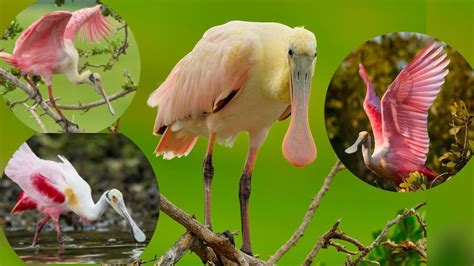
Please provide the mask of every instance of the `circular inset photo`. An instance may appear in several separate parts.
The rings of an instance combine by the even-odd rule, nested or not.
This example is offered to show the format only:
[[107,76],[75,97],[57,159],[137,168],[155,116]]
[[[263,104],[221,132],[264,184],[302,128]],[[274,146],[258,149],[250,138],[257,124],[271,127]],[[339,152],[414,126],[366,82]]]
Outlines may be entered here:
[[140,63],[138,47],[134,37],[125,20],[111,8],[96,1],[49,1],[38,1],[21,12],[9,25],[0,38],[0,90],[9,109],[26,125],[39,132],[98,132],[110,125],[124,112],[133,99],[140,73]]
[[28,263],[99,263],[103,264],[130,263],[136,260],[152,237],[159,215],[159,193],[156,179],[151,166],[144,155],[134,143],[120,134],[41,134],[33,137],[19,147],[7,164],[0,182],[0,203],[1,223],[8,241],[19,257]]
[[451,178],[466,165],[471,157],[474,137],[472,124],[474,107],[474,72],[466,60],[449,45],[424,34],[405,32],[398,32],[379,36],[363,44],[346,57],[333,76],[326,96],[325,109],[326,128],[333,148],[341,160],[350,171],[365,182],[382,189],[401,192],[422,191],[443,183]]

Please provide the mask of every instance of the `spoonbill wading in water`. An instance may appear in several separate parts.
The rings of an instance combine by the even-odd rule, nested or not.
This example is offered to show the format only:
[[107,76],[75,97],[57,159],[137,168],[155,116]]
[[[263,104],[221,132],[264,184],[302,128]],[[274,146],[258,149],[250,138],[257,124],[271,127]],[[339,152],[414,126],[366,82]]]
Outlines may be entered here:
[[369,133],[365,131],[360,132],[357,140],[352,146],[346,149],[346,153],[355,153],[360,145],[362,145],[362,153],[365,165],[370,170],[380,177],[388,179],[398,184],[404,181],[410,173],[417,171],[425,176],[430,181],[439,176],[435,171],[425,166],[426,156],[429,149],[429,139],[427,126],[428,112],[445,80],[444,79],[449,72],[446,68],[449,63],[446,54],[442,52],[443,46],[433,42],[420,52],[416,56],[399,74],[389,87],[380,101],[376,95],[372,84],[368,77],[362,64],[359,65],[359,73],[367,86],[367,90],[363,106],[371,125],[375,140],[375,147],[371,156],[372,141]]
[[130,215],[125,205],[122,193],[116,189],[112,189],[103,193],[98,202],[94,203],[91,194],[91,188],[87,182],[82,179],[73,166],[67,159],[62,156],[58,155],[61,162],[39,159],[25,142],[20,147],[13,156],[8,163],[5,172],[6,176],[19,185],[22,190],[17,202],[11,212],[13,214],[17,214],[29,210],[37,210],[46,216],[37,224],[32,245],[35,246],[38,240],[39,233],[47,222],[52,219],[54,223],[59,243],[64,245],[59,222],[59,218],[61,214],[68,212],[73,212],[79,216],[84,223],[89,223],[100,218],[109,204],[120,215],[128,222],[131,228],[134,239],[138,242],[143,242],[146,238],[145,234],[138,227]]
[[53,96],[52,87],[52,74],[65,74],[69,81],[75,84],[81,84],[85,83],[91,85],[98,94],[102,95],[106,103],[111,114],[114,116],[115,112],[109,100],[103,87],[100,75],[87,70],[81,73],[78,72],[79,55],[74,45],[74,39],[80,31],[90,42],[98,42],[111,33],[108,20],[102,15],[100,4],[93,7],[80,9],[74,12],[62,11],[58,11],[45,14],[25,30],[17,40],[12,54],[0,52],[0,58],[4,60],[20,71],[27,82],[34,88],[36,87],[28,76],[41,76],[48,87],[49,100],[63,121],[67,122],[63,113],[57,105]]
[[205,224],[211,228],[211,186],[214,170],[212,163],[212,155],[215,140],[231,146],[240,131],[248,132],[250,141],[246,163],[240,179],[239,193],[243,239],[242,251],[252,255],[250,236],[248,203],[251,189],[251,178],[258,152],[274,122],[291,116],[291,122],[282,147],[284,157],[295,166],[304,166],[314,161],[316,157],[316,149],[309,126],[308,117],[308,105],[311,83],[316,57],[316,40],[314,34],[300,27],[292,28],[276,23],[258,23],[234,21],[208,30],[190,53],[185,56],[174,68],[161,86],[150,95],[147,105],[159,108],[154,128],[154,134],[164,134],[154,153],[168,159],[187,155],[193,148],[199,136],[208,137],[208,147],[203,166],[205,202]]

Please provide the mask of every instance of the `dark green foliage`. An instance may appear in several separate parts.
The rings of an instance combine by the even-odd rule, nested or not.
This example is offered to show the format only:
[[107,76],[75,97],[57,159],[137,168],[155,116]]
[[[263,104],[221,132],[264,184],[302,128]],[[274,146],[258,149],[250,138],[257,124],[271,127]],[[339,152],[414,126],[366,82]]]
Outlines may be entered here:
[[19,24],[15,18],[14,20],[12,20],[10,24],[7,28],[3,35],[0,38],[0,40],[11,40],[13,39],[19,34],[23,31],[23,29]]
[[449,169],[449,172],[453,175],[466,165],[472,154],[472,148],[474,141],[469,139],[469,129],[472,124],[473,116],[463,100],[455,102],[450,106],[452,120],[450,123],[451,129],[450,127],[449,133],[455,141],[451,145],[451,149],[443,154],[439,159],[442,165]]
[[[368,170],[364,163],[360,152],[350,155],[346,154],[344,150],[353,144],[359,132],[365,130],[372,134],[368,118],[365,113],[362,106],[366,90],[365,85],[357,72],[359,63],[364,65],[378,95],[381,100],[385,91],[398,74],[414,57],[417,53],[433,40],[430,36],[418,34],[404,33],[393,33],[376,38],[365,43],[349,54],[333,76],[327,93],[325,111],[327,132],[333,147],[338,156],[349,170],[370,184],[388,190],[396,191],[398,187],[390,181],[375,175]],[[474,106],[474,73],[467,61],[450,46],[445,46],[450,62],[448,67],[449,72],[438,96],[429,111],[428,122],[428,130],[430,138],[430,149],[427,156],[426,165],[441,174],[451,169],[439,161],[440,156],[452,150],[453,137],[450,133],[452,121],[451,106],[454,102],[461,100],[465,102],[467,107]],[[472,125],[468,130],[468,140],[473,142]]]
[[[416,247],[422,250],[426,250],[426,240],[423,235],[423,229],[415,215],[410,215],[390,229],[388,235],[383,239],[382,243],[390,241],[404,247]],[[368,259],[380,262],[380,265],[425,265],[424,258],[418,253],[416,251],[402,248],[395,248],[385,244],[382,244],[373,250],[367,257]],[[374,239],[380,234],[381,230],[379,230],[373,233],[373,237]],[[424,220],[424,211],[420,215]],[[362,265],[370,265],[368,264],[362,263]],[[398,213],[401,214],[403,210]]]

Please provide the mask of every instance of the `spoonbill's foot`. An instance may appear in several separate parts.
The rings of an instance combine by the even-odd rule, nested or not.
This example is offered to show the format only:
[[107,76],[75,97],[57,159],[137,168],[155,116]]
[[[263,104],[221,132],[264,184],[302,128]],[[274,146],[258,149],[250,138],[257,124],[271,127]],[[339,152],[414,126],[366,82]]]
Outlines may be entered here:
[[235,241],[232,233],[228,230],[225,231],[221,234],[228,239],[234,247],[235,245]]
[[64,117],[63,118],[56,120],[56,122],[57,124],[64,123],[64,127],[67,129],[71,128],[72,127],[79,128],[78,124],[74,123],[70,121]]
[[246,254],[253,257],[253,254],[251,250],[247,250],[242,247],[240,250],[241,251]]

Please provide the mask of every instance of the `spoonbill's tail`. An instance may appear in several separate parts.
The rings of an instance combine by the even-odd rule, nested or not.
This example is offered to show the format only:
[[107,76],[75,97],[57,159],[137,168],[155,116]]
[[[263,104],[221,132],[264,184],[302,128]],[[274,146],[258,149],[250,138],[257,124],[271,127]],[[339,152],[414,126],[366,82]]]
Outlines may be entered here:
[[11,54],[3,52],[0,52],[0,59],[1,59],[5,61],[11,65],[16,67],[16,61]]
[[170,127],[168,127],[161,138],[160,142],[155,150],[155,154],[158,156],[163,155],[163,159],[171,159],[177,157],[187,156],[193,148],[198,138],[199,137],[179,134],[179,131],[177,132],[172,131]]
[[8,163],[5,170],[5,174],[11,179],[18,184],[23,184],[22,179],[29,176],[38,164],[41,159],[38,158],[30,148],[27,143],[23,143],[20,147],[15,153]]
[[428,167],[424,166],[419,172],[423,174],[423,175],[427,177],[428,181],[432,181],[433,180],[440,175],[435,171]]

